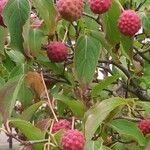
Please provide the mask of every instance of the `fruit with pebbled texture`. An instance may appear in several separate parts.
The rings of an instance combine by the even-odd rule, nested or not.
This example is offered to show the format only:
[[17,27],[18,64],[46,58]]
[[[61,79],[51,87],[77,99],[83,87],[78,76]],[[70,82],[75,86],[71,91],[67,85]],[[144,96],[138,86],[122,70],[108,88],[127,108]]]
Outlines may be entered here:
[[137,13],[133,10],[125,10],[120,16],[118,20],[118,26],[121,33],[126,36],[133,36],[138,32],[141,27],[141,22],[140,18]]
[[76,21],[81,18],[83,11],[83,0],[58,0],[56,4],[57,6],[58,11],[62,18],[66,20],[71,22]]
[[112,0],[89,0],[90,8],[93,13],[98,14],[102,14],[106,12],[110,9],[112,2]]
[[51,60],[53,62],[59,63],[65,61],[67,58],[68,53],[68,49],[65,45],[64,43],[60,42],[53,42],[49,44],[48,43],[47,50],[47,54],[49,58],[49,60]]
[[61,145],[63,150],[83,150],[84,148],[85,141],[85,137],[84,137],[83,133],[77,130],[69,130],[67,131],[66,131],[62,137],[61,141]]
[[139,129],[141,130],[144,135],[145,135],[149,133],[150,133],[150,119],[143,119],[145,120],[141,120],[138,125]]
[[71,129],[71,124],[68,120],[64,119],[63,119],[59,120],[59,121],[54,123],[52,129],[52,133],[55,133],[61,129],[63,129],[67,130]]

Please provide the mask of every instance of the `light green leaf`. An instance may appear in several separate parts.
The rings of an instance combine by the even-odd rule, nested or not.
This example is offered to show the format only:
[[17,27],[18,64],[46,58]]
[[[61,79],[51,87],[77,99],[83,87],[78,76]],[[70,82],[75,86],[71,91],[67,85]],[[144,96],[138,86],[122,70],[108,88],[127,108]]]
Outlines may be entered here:
[[28,18],[30,13],[30,9],[29,2],[28,0],[9,0],[4,9],[3,15],[4,19],[4,21],[9,30],[11,39],[11,44],[14,49],[20,49],[18,50],[23,51],[23,38],[22,36],[23,26]]
[[101,45],[100,41],[100,37],[95,34],[94,32],[90,32],[89,34],[85,35],[80,35],[82,36],[78,39],[75,50],[74,64],[75,68],[75,74],[77,78],[82,84],[86,84],[92,81],[93,77],[93,76],[95,72],[99,57],[100,53]]
[[24,56],[20,51],[10,50],[11,51],[6,51],[7,55],[9,56],[11,60],[18,64],[24,63],[25,61],[25,57]]
[[108,86],[109,85],[115,81],[121,76],[117,74],[109,77],[108,77],[97,84],[95,84],[97,85],[93,87],[91,93],[93,97],[97,97],[103,89],[107,88]]
[[128,100],[117,97],[113,97],[108,99],[107,99],[97,104],[88,110],[85,114],[85,134],[87,141],[91,140],[91,138],[92,138],[94,134],[97,129],[108,116],[110,112],[111,112],[115,109],[120,106],[126,105]]
[[20,119],[28,121],[30,121],[30,120],[39,107],[45,102],[43,101],[39,101],[41,102],[38,102],[32,105],[23,111],[20,117]]
[[146,140],[144,136],[140,130],[139,129],[136,123],[131,122],[123,119],[115,119],[117,120],[113,120],[110,124],[111,127],[115,129],[115,130],[121,134],[131,137],[138,142],[140,146],[145,146],[146,142]]
[[[17,119],[12,119],[8,122],[10,123],[15,127],[20,130],[20,132],[24,134],[27,138],[29,140],[41,140],[45,138],[44,135],[43,131],[42,133],[41,130],[32,125],[31,123],[23,120]],[[33,145],[34,147],[34,149],[38,150],[42,150],[43,148],[43,144],[37,144]]]
[[120,42],[120,33],[117,26],[118,19],[121,13],[121,9],[120,5],[121,6],[118,1],[119,0],[113,0],[112,3],[111,9],[109,11],[102,15],[102,19],[103,23],[104,31],[106,38],[109,43],[114,46]]
[[84,115],[85,111],[85,107],[83,103],[81,101],[69,99],[68,97],[61,95],[53,94],[55,95],[53,95],[55,99],[60,101],[65,104],[70,108],[74,115],[80,118],[82,118]]
[[142,24],[142,26],[144,30],[147,34],[150,34],[150,20],[149,22],[150,18],[150,14],[149,10],[145,9],[141,14]]
[[7,33],[7,29],[2,27],[1,25],[0,27],[0,54],[3,55],[4,55],[4,48],[5,40]]

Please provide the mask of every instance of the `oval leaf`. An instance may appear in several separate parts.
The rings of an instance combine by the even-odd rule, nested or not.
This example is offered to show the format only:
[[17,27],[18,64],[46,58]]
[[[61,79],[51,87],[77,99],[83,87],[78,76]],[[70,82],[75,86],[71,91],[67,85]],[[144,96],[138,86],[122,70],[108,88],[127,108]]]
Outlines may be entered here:
[[[43,132],[40,132],[42,131],[31,124],[32,123],[22,120],[17,119],[13,119],[8,122],[10,123],[15,127],[21,131],[21,133],[22,133],[26,136],[28,140],[41,140],[45,138],[45,136]],[[42,150],[43,146],[43,144],[37,144],[33,145],[36,150]]]
[[4,21],[8,28],[10,33],[11,39],[11,43],[13,47],[13,48],[18,49],[23,51],[23,39],[22,34],[23,30],[23,26],[28,18],[30,13],[30,9],[29,2],[28,0],[9,0],[6,6],[5,7],[3,14],[4,18]]
[[77,78],[80,82],[81,83],[85,84],[91,82],[93,78],[93,76],[95,72],[98,60],[100,53],[101,44],[100,43],[100,37],[95,34],[91,32],[91,34],[85,35],[83,35],[78,39],[75,51],[74,66],[75,64],[75,73]]
[[124,99],[117,97],[112,97],[114,98],[107,99],[103,101],[98,104],[97,104],[86,112],[85,115],[85,135],[87,140],[91,140],[91,138],[92,138],[94,134],[97,129],[107,117],[111,111],[112,111],[118,107],[124,105],[128,104],[127,103],[126,99]]

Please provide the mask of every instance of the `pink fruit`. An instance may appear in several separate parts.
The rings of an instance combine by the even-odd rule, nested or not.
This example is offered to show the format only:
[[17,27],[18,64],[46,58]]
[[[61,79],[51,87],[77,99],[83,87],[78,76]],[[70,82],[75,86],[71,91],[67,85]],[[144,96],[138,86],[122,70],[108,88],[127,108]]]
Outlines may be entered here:
[[1,26],[5,26],[3,20],[2,14],[5,6],[7,2],[7,0],[0,0],[0,24]]
[[54,123],[52,129],[52,133],[55,133],[61,129],[66,129],[67,130],[71,129],[71,124],[68,120],[64,119],[60,120],[59,121]]
[[62,149],[65,150],[82,150],[84,149],[85,139],[83,133],[77,130],[69,130],[65,132],[61,140]]
[[89,0],[90,8],[93,13],[98,14],[102,14],[106,12],[110,9],[112,1],[113,0]]
[[49,58],[52,62],[56,62],[59,63],[65,61],[67,57],[68,51],[68,50],[64,43],[60,42],[54,42],[50,43],[47,47],[47,54]]
[[150,119],[144,119],[146,120],[141,120],[138,125],[139,129],[141,130],[144,135],[150,133]]
[[70,22],[78,20],[82,15],[83,9],[83,0],[58,0],[56,4],[57,4],[58,11],[62,17],[63,18],[66,20],[70,21]]
[[141,27],[141,22],[140,18],[136,12],[132,10],[125,10],[120,16],[118,22],[118,26],[121,33],[126,36],[134,36],[136,32],[137,33]]

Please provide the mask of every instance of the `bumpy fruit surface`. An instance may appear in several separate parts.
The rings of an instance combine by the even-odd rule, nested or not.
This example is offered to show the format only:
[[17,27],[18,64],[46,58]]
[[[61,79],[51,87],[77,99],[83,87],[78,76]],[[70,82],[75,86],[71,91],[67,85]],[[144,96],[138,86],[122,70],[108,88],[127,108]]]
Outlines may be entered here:
[[55,133],[61,129],[66,129],[67,130],[71,129],[71,124],[68,120],[64,119],[60,120],[59,121],[54,123],[52,129],[52,133]]
[[63,18],[66,20],[71,21],[71,22],[74,21],[78,20],[82,15],[83,9],[83,0],[58,0],[56,4],[57,4],[58,11],[62,17]]
[[64,43],[60,42],[54,42],[50,43],[47,47],[47,54],[50,60],[53,62],[59,63],[65,61],[67,57],[68,51],[68,50]]
[[62,149],[65,150],[82,150],[84,149],[85,139],[83,133],[82,133],[77,130],[69,130],[65,132],[61,140]]
[[141,120],[138,125],[139,129],[141,130],[144,135],[145,135],[149,133],[150,133],[150,119],[144,119],[146,120]]
[[5,26],[3,21],[3,17],[2,16],[3,10],[7,2],[7,0],[0,0],[0,24],[1,26]]
[[98,14],[102,14],[106,12],[110,9],[112,2],[112,0],[89,0],[90,8],[93,13]]
[[140,18],[136,12],[132,10],[125,10],[120,16],[118,22],[118,26],[121,33],[126,36],[134,36],[136,32],[137,33],[141,27],[141,22]]

